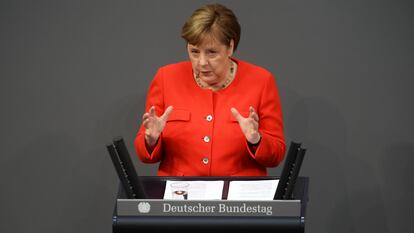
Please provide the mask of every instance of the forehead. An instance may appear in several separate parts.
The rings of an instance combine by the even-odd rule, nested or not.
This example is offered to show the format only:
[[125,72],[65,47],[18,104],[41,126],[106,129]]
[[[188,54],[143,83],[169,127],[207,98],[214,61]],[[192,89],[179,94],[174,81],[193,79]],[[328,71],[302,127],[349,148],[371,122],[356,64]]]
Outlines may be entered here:
[[218,40],[218,39],[211,35],[206,35],[201,39],[199,43],[194,45],[189,43],[189,48],[197,48],[201,49],[210,48],[219,48],[226,47],[226,45],[225,45]]

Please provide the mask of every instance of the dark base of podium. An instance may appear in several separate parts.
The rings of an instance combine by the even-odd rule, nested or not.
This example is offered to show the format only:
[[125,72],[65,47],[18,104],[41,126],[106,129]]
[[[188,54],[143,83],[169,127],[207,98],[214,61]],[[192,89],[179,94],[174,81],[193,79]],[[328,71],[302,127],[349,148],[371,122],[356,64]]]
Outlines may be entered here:
[[140,217],[140,221],[137,221],[136,217],[124,217],[114,219],[113,230],[114,233],[132,233],[149,231],[148,232],[197,232],[230,232],[272,232],[293,233],[304,232],[304,222],[297,218],[281,217],[271,219],[264,217],[181,217]]
[[[308,199],[308,191],[309,177],[299,177],[296,183],[295,189],[293,193],[293,198],[301,201],[301,212],[300,216],[291,217],[277,216],[279,217],[271,216],[212,216],[117,216],[117,206],[115,206],[113,217],[113,233],[160,232],[172,233],[177,232],[181,233],[186,232],[210,232],[214,233],[221,232],[255,232],[253,233],[266,232],[299,233],[305,232],[305,218],[306,206]],[[278,177],[182,177],[143,177],[142,180],[149,199],[162,199],[163,197],[166,180],[225,180],[223,198],[227,197],[228,185],[229,181],[234,180],[253,180],[278,179]],[[124,199],[125,195],[120,187],[117,199]]]

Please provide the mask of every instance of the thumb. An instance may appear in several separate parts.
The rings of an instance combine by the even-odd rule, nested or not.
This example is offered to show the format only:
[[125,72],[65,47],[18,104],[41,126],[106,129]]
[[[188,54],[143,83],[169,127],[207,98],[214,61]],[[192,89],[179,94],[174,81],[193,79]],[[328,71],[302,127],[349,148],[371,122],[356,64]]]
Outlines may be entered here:
[[240,121],[242,118],[241,114],[240,114],[236,108],[233,107],[230,109],[235,119],[240,122]]
[[167,120],[173,109],[173,106],[169,106],[164,112],[163,114],[160,118],[165,121],[167,121]]

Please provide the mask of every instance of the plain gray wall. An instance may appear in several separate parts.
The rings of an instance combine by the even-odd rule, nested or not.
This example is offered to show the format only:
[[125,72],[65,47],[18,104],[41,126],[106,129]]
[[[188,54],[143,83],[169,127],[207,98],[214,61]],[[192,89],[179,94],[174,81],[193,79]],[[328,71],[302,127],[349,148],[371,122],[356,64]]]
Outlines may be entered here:
[[[185,42],[179,37],[181,26],[193,10],[208,2],[198,1],[4,1],[0,1],[0,66],[1,94],[0,221],[0,232],[98,232],[111,232],[111,221],[118,181],[105,147],[113,136],[122,135],[128,144],[131,154],[135,155],[133,140],[139,126],[148,86],[157,68],[163,65],[186,59]],[[308,205],[306,231],[317,233],[359,233],[366,232],[389,233],[407,232],[412,227],[414,186],[412,167],[414,160],[414,123],[413,93],[414,75],[414,10],[412,1],[393,0],[357,0],[339,1],[279,0],[275,1],[220,1],[235,11],[242,26],[242,37],[236,57],[263,66],[275,74],[281,95],[287,144],[292,140],[301,141],[308,150],[300,175],[310,176],[310,201]],[[144,165],[134,156],[134,162],[141,175],[156,175],[157,165]],[[271,170],[270,175],[280,175],[280,166]]]

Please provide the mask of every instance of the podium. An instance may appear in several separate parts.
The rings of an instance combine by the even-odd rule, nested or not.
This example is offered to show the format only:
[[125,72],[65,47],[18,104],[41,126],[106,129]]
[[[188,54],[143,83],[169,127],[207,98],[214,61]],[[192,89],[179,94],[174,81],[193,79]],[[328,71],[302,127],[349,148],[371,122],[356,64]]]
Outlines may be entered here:
[[[308,200],[308,193],[309,177],[298,177],[292,195],[292,200],[252,201],[234,201],[226,200],[228,192],[229,182],[240,180],[260,180],[279,179],[279,177],[272,176],[260,177],[175,177],[141,176],[142,183],[148,199],[128,199],[121,185],[116,200],[112,219],[113,233],[147,232],[166,232],[170,233],[177,232],[231,232],[244,231],[257,232],[271,232],[294,233],[305,232],[306,208]],[[222,200],[197,201],[189,200],[176,201],[174,200],[163,200],[165,185],[167,180],[188,181],[201,180],[205,181],[214,180],[224,180]],[[175,214],[159,212],[155,213],[150,212],[161,206],[166,206],[170,207],[173,202],[181,205],[190,206],[188,210],[193,210],[202,208],[208,211],[208,206],[212,206],[214,212],[200,213],[199,211],[185,214]],[[239,205],[238,210],[243,210],[245,213],[228,214],[230,213],[220,213],[219,208],[226,205]],[[245,210],[259,210],[262,209],[271,211],[261,213]],[[190,208],[192,204],[194,208]]]

